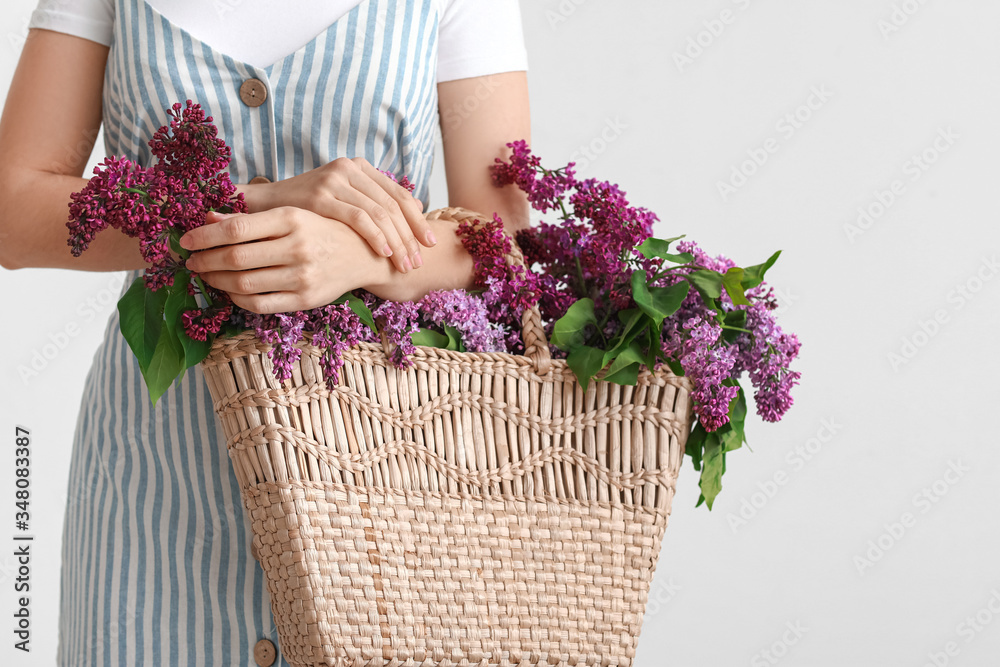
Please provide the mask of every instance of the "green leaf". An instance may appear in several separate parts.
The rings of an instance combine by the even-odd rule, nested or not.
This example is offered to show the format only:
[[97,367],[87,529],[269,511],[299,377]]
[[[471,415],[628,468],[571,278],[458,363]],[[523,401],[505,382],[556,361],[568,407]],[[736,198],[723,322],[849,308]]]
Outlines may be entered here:
[[649,320],[640,309],[636,308],[618,312],[618,318],[623,324],[622,328],[609,343],[604,358],[604,366],[610,362],[629,346],[636,337],[643,331],[643,327],[648,325]]
[[659,327],[655,328],[647,328],[647,357],[645,361],[646,366],[652,371],[655,365],[657,357],[662,351],[662,342],[660,338],[662,330]]
[[780,250],[772,254],[764,263],[744,268],[744,274],[741,282],[744,290],[758,286],[763,280],[766,272],[775,262],[782,251]]
[[655,287],[650,289],[654,306],[659,314],[665,318],[675,313],[678,309],[690,290],[690,284],[686,281],[682,281],[668,287]]
[[442,348],[448,349],[450,340],[448,336],[439,332],[426,328],[420,328],[419,330],[411,334],[411,340],[414,345]]
[[685,253],[674,255],[669,253],[669,244],[684,237],[683,235],[667,239],[648,238],[636,248],[647,260],[656,257],[678,261],[672,258],[686,256],[690,259],[682,260],[678,263],[685,263],[694,259],[689,253]]
[[637,342],[632,342],[629,346],[623,349],[613,360],[607,372],[608,377],[633,364],[643,364],[645,361],[641,348]]
[[696,471],[701,469],[701,464],[704,445],[707,433],[701,423],[696,421],[694,427],[688,437],[685,447],[685,453],[691,457],[693,466]]
[[744,426],[747,409],[745,395],[742,388],[736,380],[729,378],[723,384],[740,387],[737,394],[731,402],[729,408],[730,421],[715,431],[707,433],[700,422],[696,424],[686,443],[685,451],[692,459],[695,469],[702,471],[699,483],[701,494],[696,506],[706,503],[710,511],[722,487],[721,481],[726,469],[725,453],[738,449],[745,440]]
[[691,281],[703,296],[709,298],[716,299],[720,297],[723,283],[723,276],[719,272],[708,269],[700,269],[693,272],[688,276]]
[[680,377],[685,375],[683,368],[679,362],[671,358],[666,358],[665,362],[670,369],[676,376]]
[[745,328],[747,315],[747,311],[742,309],[727,311],[724,317],[724,323],[725,325],[742,329]]
[[346,302],[354,313],[359,317],[359,319],[373,331],[377,332],[376,324],[372,313],[363,300],[352,293],[348,292],[337,299],[333,304],[338,305]]
[[464,352],[465,348],[461,332],[456,328],[447,324],[444,329],[448,339],[448,345],[446,349]]
[[730,431],[733,435],[726,444],[726,451],[737,449],[746,441],[745,434],[745,421],[747,413],[747,404],[745,394],[740,385],[737,396],[731,401],[729,409],[730,427]]
[[624,385],[636,385],[641,364],[637,363],[632,363],[622,368],[614,373],[610,373],[601,380]]
[[[188,368],[202,361],[210,352],[214,335],[205,341],[195,340],[189,337],[183,328],[181,316],[185,310],[195,310],[200,308],[195,297],[187,292],[187,285],[189,281],[189,273],[184,271],[176,273],[173,285],[165,288],[167,295],[164,307],[165,326],[170,330],[181,346],[184,353],[184,369]],[[183,377],[183,369],[178,379]]]
[[721,480],[725,470],[725,450],[718,434],[710,431],[706,436],[703,449],[702,469],[699,484],[701,495],[696,507],[705,502],[710,511],[714,502],[722,487]]
[[722,337],[725,342],[730,344],[735,343],[741,333],[748,331],[745,329],[747,313],[745,309],[737,309],[735,310],[727,311],[722,318],[721,325],[723,329],[722,333]]
[[135,355],[141,369],[145,370],[151,362],[163,327],[163,310],[168,294],[166,289],[162,288],[154,292],[147,288],[141,275],[139,275],[118,302],[121,332]]
[[168,234],[169,247],[183,259],[187,259],[190,255],[190,251],[180,246],[179,241],[179,236],[175,236],[176,232],[172,232]]
[[633,298],[639,308],[652,319],[656,329],[661,328],[663,320],[675,311],[686,294],[688,287],[686,282],[683,290],[676,285],[665,288],[652,288],[648,285],[646,271],[638,270],[631,275],[631,284]]
[[592,299],[582,298],[573,303],[564,315],[554,323],[554,327],[550,342],[561,349],[568,351],[584,343],[584,330],[589,323],[596,326],[597,322],[594,310],[594,303]]
[[741,282],[744,275],[744,269],[737,267],[731,267],[723,276],[723,285],[726,291],[729,295],[734,305],[750,305],[750,302],[746,299]]
[[642,311],[636,307],[624,310],[618,311],[616,315],[619,321],[624,325],[623,330],[627,331],[632,326],[642,317]]
[[585,345],[582,345],[571,350],[567,358],[567,364],[575,374],[584,391],[586,391],[590,379],[603,368],[603,363],[604,351],[600,349]]
[[179,376],[183,376],[184,366],[184,350],[174,334],[164,323],[157,344],[148,367],[142,372],[154,406],[159,398]]

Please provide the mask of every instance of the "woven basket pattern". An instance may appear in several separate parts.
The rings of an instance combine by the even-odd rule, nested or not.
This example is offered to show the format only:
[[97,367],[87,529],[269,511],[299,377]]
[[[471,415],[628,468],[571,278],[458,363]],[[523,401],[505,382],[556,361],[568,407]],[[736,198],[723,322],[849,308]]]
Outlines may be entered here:
[[[339,384],[331,392],[322,377],[319,349],[305,341],[291,381],[277,382],[264,344],[250,332],[218,340],[201,366],[222,424],[260,563],[265,573],[282,653],[294,667],[351,666],[631,665],[690,426],[689,380],[664,370],[641,373],[636,387],[593,381],[585,393],[564,360],[550,360],[537,308],[524,317],[525,355],[464,353],[419,346],[409,369],[393,368],[383,346],[365,343],[347,350]],[[438,209],[427,217],[489,219],[464,209]],[[508,262],[524,262],[515,246]]]

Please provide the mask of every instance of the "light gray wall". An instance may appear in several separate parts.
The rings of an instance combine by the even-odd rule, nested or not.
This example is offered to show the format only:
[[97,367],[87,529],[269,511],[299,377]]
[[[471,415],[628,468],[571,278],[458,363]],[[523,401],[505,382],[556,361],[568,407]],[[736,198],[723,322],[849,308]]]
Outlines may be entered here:
[[[1000,234],[997,210],[1000,5],[983,0],[923,1],[918,0],[603,2],[594,0],[524,1],[522,5],[529,59],[534,148],[550,166],[577,159],[581,174],[619,182],[634,202],[658,212],[660,235],[687,234],[708,249],[749,265],[784,250],[768,279],[782,291],[781,325],[800,335],[802,380],[789,415],[777,425],[749,419],[750,450],[734,452],[715,511],[695,507],[698,478],[685,460],[636,658],[637,667],[964,665],[992,665],[1000,651],[1000,537],[996,398]],[[60,538],[71,439],[83,382],[121,282],[118,275],[46,270],[0,271],[4,301],[1,456],[5,525],[13,526],[13,425],[28,426],[33,432],[34,650],[29,660],[14,652],[8,629],[0,655],[18,665],[50,665],[55,653]],[[11,79],[33,0],[9,0],[0,14],[0,95]],[[11,627],[13,549],[3,545],[0,554],[0,614]],[[37,377],[18,377],[35,353],[50,355]],[[432,208],[447,204],[440,163],[434,179]],[[718,189],[735,171],[754,172],[725,197]],[[859,223],[858,207],[878,214]],[[7,546],[15,530],[0,530]]]

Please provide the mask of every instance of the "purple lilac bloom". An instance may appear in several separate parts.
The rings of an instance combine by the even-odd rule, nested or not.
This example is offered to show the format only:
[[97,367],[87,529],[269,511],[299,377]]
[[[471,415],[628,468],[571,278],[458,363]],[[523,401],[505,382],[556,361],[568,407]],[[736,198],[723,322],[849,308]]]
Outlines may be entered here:
[[758,415],[766,421],[775,422],[792,406],[793,400],[790,393],[793,386],[797,385],[802,373],[788,369],[791,361],[799,355],[800,343],[795,334],[786,334],[777,324],[772,312],[777,305],[773,297],[773,289],[769,287],[767,292],[752,300],[752,306],[746,307],[747,315],[746,328],[754,334],[741,334],[737,341],[739,352],[737,363],[738,372],[747,371],[756,390],[754,395]]
[[393,172],[375,168],[380,172],[399,184],[406,189],[412,194],[415,188],[415,184],[411,183],[406,175],[398,178]]
[[478,352],[503,352],[507,350],[504,341],[505,331],[502,325],[490,321],[484,299],[468,294],[465,290],[439,290],[430,292],[417,303],[422,318],[440,327],[451,326],[461,332],[464,345],[468,350]]
[[411,335],[419,329],[419,311],[415,302],[403,302],[385,301],[372,312],[375,318],[381,322],[381,330],[393,348],[390,359],[395,366],[402,368],[408,368],[411,364],[409,357],[416,349],[411,340]]
[[233,306],[228,305],[214,306],[210,308],[184,311],[181,317],[182,325],[187,335],[193,340],[206,341],[209,334],[218,333],[224,323],[229,318]]
[[347,303],[336,305],[330,305],[311,310],[309,320],[313,332],[312,344],[323,349],[320,359],[321,368],[328,387],[332,390],[339,381],[339,371],[343,364],[342,354],[348,348],[367,338],[366,333],[371,330],[364,325]]
[[308,312],[297,311],[289,313],[261,314],[248,312],[246,316],[247,325],[254,330],[261,341],[272,346],[268,353],[274,367],[275,378],[283,381],[292,377],[292,366],[301,358],[301,348],[295,345],[303,340],[305,324],[309,319]]
[[513,183],[526,193],[533,208],[542,212],[559,207],[564,192],[576,186],[574,162],[568,163],[565,167],[550,171],[542,168],[538,157],[531,154],[530,148],[523,139],[506,144],[513,149],[508,163],[496,157],[490,176],[496,186],[502,186]]
[[685,321],[683,327],[689,333],[682,345],[679,360],[686,376],[690,377],[694,386],[691,397],[694,402],[694,410],[706,431],[713,431],[729,422],[729,405],[738,392],[738,387],[720,384],[731,376],[736,359],[735,350],[728,345],[717,345],[722,332],[721,327],[713,320],[705,320],[697,316]]
[[157,157],[165,171],[184,179],[194,181],[210,179],[229,165],[231,150],[222,139],[217,138],[217,128],[212,124],[213,118],[206,115],[199,105],[187,99],[185,108],[177,101],[168,111],[172,119],[167,126],[158,129],[149,143],[153,155]]
[[511,240],[504,230],[502,221],[495,212],[491,221],[462,221],[455,232],[462,237],[463,246],[474,259],[476,277],[475,288],[484,291],[483,299],[486,305],[490,320],[499,324],[508,330],[507,346],[511,352],[517,353],[523,349],[520,333],[523,312],[538,303],[539,287],[537,275],[522,266],[513,266],[507,263],[505,256],[511,252]]
[[109,157],[94,169],[94,175],[82,190],[71,195],[68,243],[74,256],[78,256],[91,244],[97,232],[112,226],[128,236],[139,239],[141,254],[150,265],[144,272],[145,285],[153,291],[173,284],[174,276],[182,266],[170,254],[169,240],[203,224],[207,210],[244,212],[246,208],[242,193],[237,193],[226,171],[230,158],[230,150],[222,140],[217,138],[217,129],[199,106],[188,100],[184,108],[177,102],[168,111],[172,118],[169,125],[159,128],[148,144],[159,161],[154,167],[144,167],[125,158]]
[[[788,368],[799,353],[800,344],[795,334],[785,334],[777,324],[772,311],[777,307],[772,288],[762,283],[746,292],[751,305],[735,306],[724,290],[719,302],[725,311],[745,310],[747,314],[744,328],[752,333],[740,333],[731,344],[720,339],[717,344],[732,350],[736,358],[729,376],[739,378],[745,371],[749,376],[753,387],[757,414],[766,421],[778,421],[792,404],[791,389],[797,384],[801,374]],[[714,319],[715,313],[706,307],[696,291],[691,290],[676,313],[665,320],[662,335],[664,352],[675,359],[682,353],[686,334],[685,323],[694,318],[705,320]],[[722,273],[736,265],[733,261],[722,255],[711,257],[692,241],[680,241],[678,245],[678,252],[689,252],[694,256],[693,263],[698,267],[711,269]],[[668,284],[680,279],[677,275],[671,275],[662,282]]]

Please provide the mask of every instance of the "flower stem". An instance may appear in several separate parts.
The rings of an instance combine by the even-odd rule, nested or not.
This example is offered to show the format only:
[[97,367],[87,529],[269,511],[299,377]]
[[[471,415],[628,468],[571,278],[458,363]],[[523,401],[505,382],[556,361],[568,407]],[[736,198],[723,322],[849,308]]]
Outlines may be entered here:
[[201,292],[205,298],[207,302],[207,306],[211,308],[214,304],[200,276],[192,274],[192,276],[198,285]]
[[681,268],[690,267],[695,267],[692,261],[688,263],[680,264],[673,265],[666,268],[654,275],[649,281],[652,282],[666,276],[669,272],[674,271]]
[[582,267],[579,256],[575,256],[575,261],[577,272],[580,283],[580,293],[585,297],[589,296],[589,294],[583,274]]
[[[191,256],[191,252],[179,245],[179,236],[178,232],[175,228],[171,228],[169,232],[172,241],[175,241],[171,245],[176,246],[175,249],[182,260],[186,260]],[[198,286],[207,303],[207,307],[211,307],[214,305],[206,287],[200,276],[192,272],[191,275]]]

